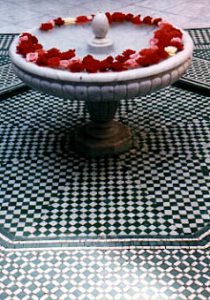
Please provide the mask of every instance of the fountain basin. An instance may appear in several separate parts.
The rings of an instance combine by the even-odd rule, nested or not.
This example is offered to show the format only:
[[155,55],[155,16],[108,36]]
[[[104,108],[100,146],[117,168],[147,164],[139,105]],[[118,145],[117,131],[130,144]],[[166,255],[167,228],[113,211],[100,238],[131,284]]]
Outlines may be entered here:
[[174,83],[185,72],[189,65],[192,57],[193,47],[192,41],[188,33],[183,32],[184,50],[169,58],[155,65],[147,67],[134,69],[120,72],[93,73],[73,73],[61,70],[53,69],[45,67],[41,67],[31,63],[26,62],[25,59],[16,53],[17,39],[11,45],[9,53],[16,73],[25,82],[32,87],[41,91],[63,98],[68,98],[74,100],[83,100],[87,101],[95,99],[98,100],[119,100],[144,95]]

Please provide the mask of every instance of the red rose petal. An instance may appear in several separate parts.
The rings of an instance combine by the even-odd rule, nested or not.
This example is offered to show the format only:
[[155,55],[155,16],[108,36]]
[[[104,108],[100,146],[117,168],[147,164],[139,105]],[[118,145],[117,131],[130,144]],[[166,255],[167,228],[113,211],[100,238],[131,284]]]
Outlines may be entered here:
[[45,31],[52,30],[54,28],[53,24],[49,22],[50,23],[42,23],[39,28],[40,30]]
[[84,66],[82,62],[75,62],[71,63],[71,64],[69,68],[71,72],[80,72],[84,71]]
[[142,24],[142,21],[140,15],[137,15],[139,16],[135,16],[132,20],[132,23],[136,25],[138,25]]
[[128,15],[127,13],[125,17],[126,21],[131,22],[133,19],[134,15],[130,13],[128,13]]
[[64,21],[61,17],[56,18],[58,19],[54,19],[55,24],[56,26],[60,26],[64,25],[65,22]]
[[90,22],[89,18],[86,16],[78,16],[76,19],[76,23],[85,23]]
[[60,58],[58,57],[51,57],[53,58],[49,58],[47,61],[47,66],[53,68],[58,68],[60,64]]
[[61,52],[60,54],[60,58],[63,60],[67,60],[73,58],[71,57],[75,57],[75,49],[71,50],[69,50],[65,52]]
[[122,22],[126,20],[126,15],[124,13],[118,12],[116,12],[112,14],[111,17],[113,22]]
[[153,24],[152,23],[152,18],[149,16],[147,16],[143,18],[143,23],[149,25]]
[[111,66],[111,69],[114,71],[122,71],[126,69],[123,67],[123,63],[122,63],[118,61],[117,62],[113,62]]
[[48,50],[46,54],[46,56],[47,58],[58,57],[60,56],[60,51],[56,48],[52,48]]
[[123,51],[123,55],[127,57],[128,59],[129,57],[129,56],[135,53],[135,51],[131,49],[127,49]]
[[105,59],[101,61],[100,62],[100,71],[104,72],[111,68],[112,63],[114,59],[112,58],[114,57],[110,56]]

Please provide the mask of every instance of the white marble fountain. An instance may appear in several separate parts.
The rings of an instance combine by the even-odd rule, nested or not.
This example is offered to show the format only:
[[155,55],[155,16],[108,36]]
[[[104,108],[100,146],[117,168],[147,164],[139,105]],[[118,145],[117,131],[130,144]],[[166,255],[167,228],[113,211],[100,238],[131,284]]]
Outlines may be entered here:
[[[120,122],[113,120],[120,100],[138,97],[155,91],[170,85],[180,78],[189,66],[192,57],[193,47],[192,41],[188,33],[183,31],[183,37],[184,49],[173,56],[155,65],[118,72],[92,73],[74,73],[63,70],[41,67],[27,61],[20,55],[16,53],[16,47],[19,40],[14,41],[10,49],[10,55],[14,68],[15,73],[27,84],[33,88],[49,94],[57,96],[61,98],[67,98],[73,101],[84,100],[88,111],[90,115],[91,122],[82,126],[75,131],[75,146],[76,150],[83,154],[90,156],[100,156],[117,154],[126,151],[132,147],[132,136],[130,128]],[[91,54],[98,59],[102,59],[108,55],[114,56],[129,48],[136,50],[148,47],[148,42],[151,38],[154,30],[154,26],[147,26],[143,25],[140,30],[131,24],[117,24],[110,27],[108,32],[108,22],[104,14],[97,14],[91,25],[86,25],[58,28],[50,32],[42,32],[38,28],[27,31],[36,35],[46,49],[57,47],[64,51],[72,47],[76,48],[78,56],[83,57],[88,54]]]

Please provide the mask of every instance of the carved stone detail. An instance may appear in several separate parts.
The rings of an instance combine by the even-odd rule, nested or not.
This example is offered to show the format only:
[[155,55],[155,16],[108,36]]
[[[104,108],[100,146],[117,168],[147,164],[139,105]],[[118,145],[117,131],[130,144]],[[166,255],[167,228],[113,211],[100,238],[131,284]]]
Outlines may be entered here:
[[148,77],[142,79],[130,81],[112,82],[103,84],[95,82],[84,84],[85,83],[62,81],[56,81],[52,79],[43,78],[36,75],[31,75],[27,73],[18,67],[14,65],[14,70],[17,75],[25,82],[31,87],[50,94],[63,98],[68,98],[73,100],[98,101],[114,101],[124,99],[128,99],[133,98],[153,92],[161,88],[163,88],[173,83],[177,80],[182,76],[188,67],[190,63],[191,59],[189,58],[184,63],[177,67],[167,72],[158,74],[154,76]]

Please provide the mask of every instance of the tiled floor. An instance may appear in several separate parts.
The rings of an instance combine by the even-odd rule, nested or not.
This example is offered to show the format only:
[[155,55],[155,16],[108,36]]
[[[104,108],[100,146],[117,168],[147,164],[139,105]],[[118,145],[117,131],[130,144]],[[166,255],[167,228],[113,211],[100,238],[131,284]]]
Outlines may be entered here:
[[159,250],[155,251],[149,250],[144,251],[142,250],[117,250],[105,251],[99,250],[67,251],[63,250],[51,251],[47,250],[40,252],[26,250],[25,252],[17,251],[6,252],[3,258],[0,257],[0,263],[3,267],[2,272],[0,271],[0,299],[3,300],[209,300],[210,291],[208,287],[209,281],[208,265],[209,261],[209,255],[203,251],[192,250],[188,251],[184,250]]
[[98,10],[107,11],[126,11],[138,13],[145,15],[158,16],[167,19],[183,28],[200,27],[206,27],[210,26],[210,21],[209,0],[175,0],[177,1],[171,0],[140,0],[136,1],[132,0],[108,0],[104,1],[102,6],[100,0],[49,0],[51,1],[43,0],[23,0],[19,1],[15,0],[0,0],[0,21],[1,33],[15,32],[19,32],[37,25],[41,22],[57,16],[76,16],[76,15],[92,13]]
[[[87,160],[75,154],[72,150],[70,130],[88,118],[83,103],[65,101],[58,107],[58,98],[31,91],[20,94],[0,103],[1,122],[0,127],[3,142],[0,147],[0,156],[2,163],[0,167],[1,196],[0,224],[12,239],[25,241],[59,239],[59,243],[66,239],[74,245],[79,240],[87,244],[91,240],[98,244],[106,242],[113,245],[113,238],[116,245],[126,244],[130,246],[134,240],[136,245],[141,245],[140,240],[146,236],[160,242],[169,238],[174,242],[181,239],[186,241],[201,235],[201,231],[208,226],[209,218],[208,212],[210,208],[209,197],[210,184],[209,179],[209,125],[206,121],[209,117],[207,98],[172,87],[150,96],[142,97],[140,101],[122,101],[116,118],[129,125],[135,133],[135,145],[132,150],[116,158]],[[191,107],[187,106],[190,101]]]
[[[209,144],[209,101],[207,97],[188,91],[172,87],[132,103],[128,101],[123,103],[117,116],[130,123],[136,132],[141,128],[135,147],[128,155],[122,155],[120,159],[111,159],[99,163],[80,159],[69,149],[70,141],[66,134],[72,126],[83,121],[87,116],[83,104],[64,102],[58,107],[58,99],[52,96],[47,97],[34,91],[28,91],[3,100],[0,104],[0,292],[0,300],[137,300],[141,299],[150,300],[206,300],[210,299],[209,279],[210,279],[207,225],[209,218],[210,165]],[[127,0],[50,0],[46,1],[40,0],[0,0],[0,33],[20,32],[52,17],[61,16],[72,16],[94,12],[97,10],[124,11],[162,17],[184,28],[210,27],[209,0],[194,1],[186,0],[143,0],[139,1]],[[205,73],[200,63],[195,65],[196,82],[209,84],[209,54],[204,46],[197,52],[197,58],[207,65]],[[17,80],[12,73],[3,49],[0,83],[13,85]],[[123,243],[123,238],[117,242],[108,243],[109,237],[118,236],[128,237],[139,235],[142,239],[142,244],[131,240]],[[193,38],[200,45],[209,38],[208,30],[203,30],[203,34],[192,31]],[[8,36],[4,36],[0,42],[6,49]],[[92,245],[87,236],[93,240]]]

